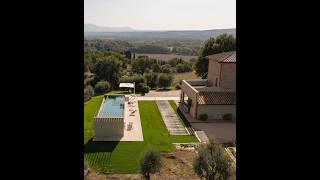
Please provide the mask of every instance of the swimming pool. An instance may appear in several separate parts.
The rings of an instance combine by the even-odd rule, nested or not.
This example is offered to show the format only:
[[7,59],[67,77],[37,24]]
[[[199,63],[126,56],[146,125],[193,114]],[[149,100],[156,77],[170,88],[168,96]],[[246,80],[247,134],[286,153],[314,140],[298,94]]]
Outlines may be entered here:
[[100,108],[97,114],[95,115],[94,120],[94,130],[95,128],[94,137],[93,141],[97,140],[99,141],[105,137],[116,136],[123,136],[124,132],[124,110],[125,96],[106,96],[103,100],[101,104]]
[[124,107],[125,97],[123,96],[106,96],[106,97],[102,105],[99,115],[99,117],[110,118],[123,118],[124,114]]

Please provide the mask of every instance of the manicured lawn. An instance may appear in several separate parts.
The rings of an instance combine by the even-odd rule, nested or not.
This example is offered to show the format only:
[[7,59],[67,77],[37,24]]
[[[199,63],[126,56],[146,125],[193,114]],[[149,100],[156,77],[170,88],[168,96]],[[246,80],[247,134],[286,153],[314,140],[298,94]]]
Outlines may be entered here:
[[185,127],[191,127],[190,123],[188,121],[180,110],[177,106],[175,102],[172,100],[169,101],[169,102],[172,108],[173,108],[177,115],[180,119],[182,123],[183,123]]
[[93,120],[95,112],[99,110],[97,109],[100,107],[102,100],[102,96],[95,96],[97,97],[93,97],[88,101],[84,103],[84,143],[88,143],[86,142],[93,136],[94,130],[94,125]]
[[193,142],[197,141],[196,137],[187,135],[181,136],[182,135],[174,136],[169,136],[168,130],[167,130],[163,121],[159,110],[155,102],[156,101],[139,101],[139,107],[142,124],[143,129],[144,139],[148,146],[150,146],[157,149],[161,151],[168,152],[174,149],[173,142]]
[[144,142],[93,142],[91,138],[93,134],[93,117],[94,113],[89,114],[94,108],[98,108],[100,104],[96,105],[97,102],[90,102],[93,101],[102,101],[102,96],[93,98],[85,104],[85,114],[86,115],[92,118],[85,118],[85,128],[92,128],[90,129],[85,129],[85,140],[91,139],[85,144],[85,157],[88,162],[90,167],[100,172],[123,173],[135,173],[139,172],[139,160],[142,153],[150,147],[162,152],[169,152],[174,150],[173,142],[197,142],[196,136],[170,136],[165,126],[160,113],[155,102],[153,101],[138,101],[144,138]]

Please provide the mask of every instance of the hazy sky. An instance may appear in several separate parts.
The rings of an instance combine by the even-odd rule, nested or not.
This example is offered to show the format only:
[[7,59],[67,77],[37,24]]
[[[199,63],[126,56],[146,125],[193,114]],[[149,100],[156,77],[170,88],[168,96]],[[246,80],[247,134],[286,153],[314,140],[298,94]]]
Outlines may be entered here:
[[89,23],[101,26],[120,27],[127,26],[135,29],[150,30],[185,30],[183,29],[195,30],[231,28],[236,28],[236,0],[84,0],[84,23]]

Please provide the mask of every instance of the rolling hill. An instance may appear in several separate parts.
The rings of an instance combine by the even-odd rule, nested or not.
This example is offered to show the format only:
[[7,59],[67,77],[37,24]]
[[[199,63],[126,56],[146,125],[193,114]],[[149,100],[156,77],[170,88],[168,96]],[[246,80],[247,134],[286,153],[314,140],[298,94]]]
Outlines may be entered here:
[[217,36],[224,33],[231,34],[235,36],[236,34],[236,30],[235,28],[229,29],[218,29],[198,31],[193,31],[195,30],[190,31],[186,30],[180,31],[179,30],[175,31],[143,31],[135,30],[131,28],[127,27],[118,28],[102,27],[95,27],[95,25],[91,26],[89,25],[85,25],[85,29],[84,36],[87,38],[115,38],[122,39],[120,38],[145,39],[184,39],[201,40],[205,40],[212,36]]

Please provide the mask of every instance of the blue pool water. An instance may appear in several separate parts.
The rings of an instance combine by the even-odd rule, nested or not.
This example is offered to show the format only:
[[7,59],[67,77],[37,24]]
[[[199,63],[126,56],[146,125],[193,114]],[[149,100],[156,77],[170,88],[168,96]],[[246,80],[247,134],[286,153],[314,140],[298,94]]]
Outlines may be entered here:
[[105,102],[104,100],[103,106],[100,113],[100,117],[117,118],[123,118],[124,114],[124,107],[125,97],[123,96],[107,96]]

